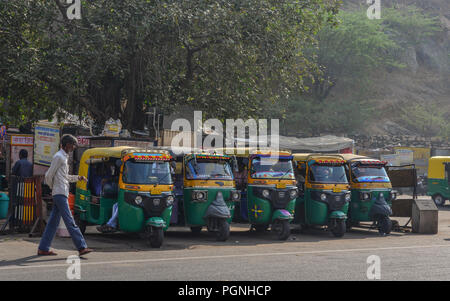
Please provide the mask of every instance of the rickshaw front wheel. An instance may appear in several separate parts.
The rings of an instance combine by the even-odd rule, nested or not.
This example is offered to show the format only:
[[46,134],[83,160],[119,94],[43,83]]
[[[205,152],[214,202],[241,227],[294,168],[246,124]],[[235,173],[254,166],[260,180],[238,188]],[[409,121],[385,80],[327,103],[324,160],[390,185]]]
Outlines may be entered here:
[[277,233],[277,238],[280,240],[287,240],[290,235],[290,225],[288,220],[275,220],[272,226],[272,230]]
[[163,242],[164,237],[164,233],[163,228],[159,227],[157,227],[147,226],[145,230],[146,234],[147,242],[152,248],[160,248]]
[[438,194],[437,194],[432,197],[432,198],[436,205],[436,206],[440,207],[444,206],[445,202],[445,200],[442,195]]
[[335,220],[332,226],[331,225],[331,230],[332,234],[336,237],[343,237],[346,231],[346,221],[343,219],[338,219],[340,220]]

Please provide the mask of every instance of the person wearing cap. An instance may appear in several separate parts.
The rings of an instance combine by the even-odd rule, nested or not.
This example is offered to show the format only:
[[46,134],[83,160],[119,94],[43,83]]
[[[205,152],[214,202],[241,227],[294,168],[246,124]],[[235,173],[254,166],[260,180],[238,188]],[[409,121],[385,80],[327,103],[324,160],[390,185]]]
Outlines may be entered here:
[[79,228],[75,223],[68,204],[69,188],[69,183],[80,181],[88,181],[84,176],[72,175],[68,174],[69,169],[68,162],[69,154],[74,150],[77,145],[77,139],[71,135],[64,135],[61,139],[61,148],[53,157],[50,168],[45,175],[45,183],[52,189],[53,205],[52,211],[49,218],[38,248],[38,255],[58,255],[50,249],[51,243],[54,238],[61,216],[78,251],[80,256],[92,252],[92,250],[88,248],[84,238]]

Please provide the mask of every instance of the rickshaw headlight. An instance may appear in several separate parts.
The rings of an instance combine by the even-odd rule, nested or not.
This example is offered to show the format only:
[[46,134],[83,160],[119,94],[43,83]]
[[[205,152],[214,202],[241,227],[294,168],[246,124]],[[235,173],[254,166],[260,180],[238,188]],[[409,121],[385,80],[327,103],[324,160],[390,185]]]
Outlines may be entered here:
[[192,200],[198,202],[205,202],[207,199],[207,191],[193,191],[192,196]]
[[271,195],[270,194],[269,190],[265,189],[262,191],[262,193],[263,197],[267,198]]
[[296,198],[298,194],[296,189],[292,189],[290,192],[290,198],[292,199]]
[[143,199],[142,198],[141,196],[136,196],[135,201],[136,204],[139,205],[141,204]]
[[328,198],[327,197],[326,194],[322,193],[320,196],[321,200],[324,201]]
[[240,192],[238,191],[233,191],[231,194],[232,200],[235,201],[239,201],[240,199]]
[[345,196],[345,201],[348,202],[351,200],[351,194],[350,193],[346,193]]
[[174,201],[174,197],[172,196],[168,196],[166,199],[166,205],[169,207],[173,205]]

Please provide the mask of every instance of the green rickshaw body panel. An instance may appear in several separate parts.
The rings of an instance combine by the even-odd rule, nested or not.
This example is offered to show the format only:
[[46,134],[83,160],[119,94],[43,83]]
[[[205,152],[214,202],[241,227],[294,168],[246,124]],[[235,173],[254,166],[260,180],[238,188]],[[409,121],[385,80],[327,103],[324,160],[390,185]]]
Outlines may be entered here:
[[290,212],[284,209],[279,209],[275,210],[272,216],[272,217],[271,221],[273,222],[276,220],[287,220],[292,221],[294,217]]
[[329,219],[345,219],[343,220],[347,219],[347,215],[345,214],[341,211],[332,211],[330,214]]
[[[231,192],[235,188],[205,187],[184,187],[183,192],[183,197],[185,220],[187,226],[206,226],[206,220],[203,218],[208,208],[211,204],[216,198],[218,192],[220,191],[230,212],[231,217],[226,221],[230,224],[234,214],[235,205],[233,201],[229,201]],[[197,190],[207,191],[207,200],[204,202],[192,202],[192,191]]]
[[[307,224],[322,225],[327,225],[328,221],[328,205],[324,203],[317,201],[313,200],[311,196],[311,189],[307,189],[305,196],[305,206],[306,222]],[[322,191],[316,190],[320,192]]]
[[[305,206],[304,210],[305,214],[304,219],[306,224],[311,225],[318,225],[323,226],[328,224],[330,218],[334,218],[329,210],[328,205],[326,203],[314,200],[311,196],[311,192],[325,192],[324,190],[306,189],[305,193],[303,198],[297,198],[296,205],[296,212],[301,212],[300,206]],[[335,212],[342,212],[343,215],[347,216],[349,207],[349,203],[345,203],[341,209]],[[337,215],[339,219],[343,218],[341,214],[335,213],[336,217]],[[327,193],[331,193],[329,190]]]
[[83,190],[77,187],[76,194],[75,205],[81,209],[87,211],[84,213],[80,212],[80,218],[85,221],[91,224],[95,224],[100,225],[108,222],[111,217],[112,213],[112,209],[113,205],[117,202],[117,199],[101,198],[99,204],[91,204],[91,194],[89,190]]
[[269,201],[262,198],[256,196],[254,192],[254,186],[248,184],[247,191],[247,206],[249,223],[254,224],[270,224],[271,222],[272,214],[271,205]]
[[166,227],[166,223],[165,222],[162,218],[158,217],[152,217],[146,220],[145,224],[153,227],[162,228]]
[[428,190],[427,195],[432,196],[438,194],[442,195],[445,199],[449,199],[450,197],[450,187],[449,182],[445,179],[437,179],[429,178],[428,181]]
[[[276,219],[275,214],[277,210],[273,211],[270,201],[260,197],[254,192],[255,186],[251,185],[248,185],[247,190],[247,207],[248,213],[249,223],[254,224],[271,224],[274,219]],[[296,199],[289,201],[289,202],[284,210],[288,211],[292,217],[288,220],[292,221],[295,213]],[[273,189],[273,187],[269,187],[267,188]]]
[[[380,193],[382,193],[388,205],[392,208],[392,201],[390,201],[390,195],[391,189],[351,189],[351,200],[349,208],[349,214],[351,221],[356,222],[368,222],[373,220],[369,217],[369,213],[373,205],[379,197]],[[366,192],[371,193],[371,199],[367,201],[360,200],[360,192]]]
[[140,207],[129,204],[124,201],[124,195],[127,190],[119,189],[119,201],[118,205],[119,215],[119,227],[121,231],[128,232],[142,232],[148,221],[154,218],[163,220],[164,226],[163,230],[166,232],[170,225],[170,221],[172,213],[173,206],[170,206],[164,209],[160,217],[151,217],[146,220],[144,210]]

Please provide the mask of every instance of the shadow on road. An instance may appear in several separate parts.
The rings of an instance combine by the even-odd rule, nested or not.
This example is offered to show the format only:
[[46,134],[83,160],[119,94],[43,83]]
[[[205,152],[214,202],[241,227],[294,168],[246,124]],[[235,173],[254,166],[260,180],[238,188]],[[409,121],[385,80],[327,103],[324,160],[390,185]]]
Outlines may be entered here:
[[[0,267],[10,266],[14,265],[15,266],[27,266],[32,263],[34,264],[39,263],[43,263],[61,261],[62,259],[54,256],[48,257],[50,256],[44,256],[46,257],[41,256],[33,255],[35,256],[30,256],[22,258],[20,258],[12,260],[0,260]],[[35,260],[39,258],[41,260]]]

